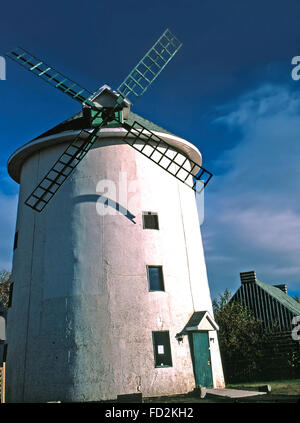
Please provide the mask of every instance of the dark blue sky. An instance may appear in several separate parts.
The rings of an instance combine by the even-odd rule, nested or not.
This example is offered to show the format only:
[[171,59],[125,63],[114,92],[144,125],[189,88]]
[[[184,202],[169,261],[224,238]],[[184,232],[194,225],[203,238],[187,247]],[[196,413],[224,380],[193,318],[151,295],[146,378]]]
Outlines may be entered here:
[[[0,26],[0,55],[18,45],[25,48],[91,91],[106,83],[115,89],[167,26],[183,43],[183,47],[145,95],[135,104],[134,111],[194,143],[202,151],[204,167],[212,171],[215,175],[205,194],[205,221],[202,227],[209,279],[213,297],[227,287],[233,291],[239,286],[239,272],[254,269],[263,281],[271,283],[287,282],[290,294],[299,292],[300,266],[298,260],[300,249],[299,165],[300,99],[298,105],[300,82],[291,79],[291,58],[300,54],[300,2],[295,0],[207,1],[85,1],[44,1],[4,2],[1,7]],[[2,230],[4,234],[0,246],[1,267],[9,267],[15,219],[15,197],[19,187],[7,177],[6,160],[17,147],[79,111],[80,105],[37,78],[13,62],[7,60],[7,80],[0,82],[1,97],[0,110],[1,169],[0,190]]]

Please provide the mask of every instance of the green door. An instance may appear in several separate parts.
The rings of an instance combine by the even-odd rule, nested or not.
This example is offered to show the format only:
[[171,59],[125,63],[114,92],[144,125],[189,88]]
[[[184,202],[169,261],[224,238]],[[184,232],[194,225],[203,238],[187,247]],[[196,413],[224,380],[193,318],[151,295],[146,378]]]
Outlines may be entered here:
[[192,343],[193,359],[195,379],[196,383],[196,387],[202,386],[203,387],[213,387],[211,364],[211,359],[209,345],[209,341],[208,332],[192,332]]

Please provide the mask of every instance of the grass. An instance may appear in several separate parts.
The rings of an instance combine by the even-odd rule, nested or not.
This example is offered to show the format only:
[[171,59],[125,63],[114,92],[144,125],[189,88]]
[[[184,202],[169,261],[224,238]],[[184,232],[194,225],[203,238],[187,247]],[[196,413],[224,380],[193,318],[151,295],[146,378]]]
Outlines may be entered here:
[[230,384],[226,385],[226,388],[231,389],[252,390],[257,391],[259,386],[267,385],[271,385],[271,391],[269,394],[235,399],[216,397],[212,397],[201,399],[198,397],[190,394],[184,395],[178,395],[161,397],[151,398],[145,398],[144,402],[149,403],[157,402],[162,403],[213,403],[236,402],[265,403],[298,402],[300,398],[300,379],[293,379],[290,380],[264,381],[235,384]]
[[245,389],[250,388],[254,389],[260,386],[265,385],[271,385],[271,390],[270,395],[295,395],[300,396],[300,379],[293,379],[291,380],[266,381],[249,383],[231,384],[226,386],[226,388],[239,389]]

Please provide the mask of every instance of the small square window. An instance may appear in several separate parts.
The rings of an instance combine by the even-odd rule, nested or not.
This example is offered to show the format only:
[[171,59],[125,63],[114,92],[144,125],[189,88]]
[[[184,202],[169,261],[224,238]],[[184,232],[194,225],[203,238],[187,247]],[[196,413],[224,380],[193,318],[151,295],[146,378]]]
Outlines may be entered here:
[[147,266],[148,276],[149,286],[149,290],[152,291],[164,291],[164,284],[162,266]]
[[6,343],[5,342],[3,350],[3,355],[2,360],[5,364],[7,358],[7,354],[8,344]]
[[14,241],[14,245],[13,249],[15,250],[18,246],[18,231],[15,232]]
[[8,308],[11,307],[12,303],[13,291],[14,286],[14,282],[11,282],[9,286],[9,291],[8,302],[7,306]]
[[156,332],[152,332],[153,340],[154,357],[155,363],[155,367],[170,367],[172,366],[172,362],[170,342],[169,331],[158,331]]
[[158,218],[158,214],[157,213],[149,212],[143,212],[143,229],[153,229],[158,230],[159,228]]

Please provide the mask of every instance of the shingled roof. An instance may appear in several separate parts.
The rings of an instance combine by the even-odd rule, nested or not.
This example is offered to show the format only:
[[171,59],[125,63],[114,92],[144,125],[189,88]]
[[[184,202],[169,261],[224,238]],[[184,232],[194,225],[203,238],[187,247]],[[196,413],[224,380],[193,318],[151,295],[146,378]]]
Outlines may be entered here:
[[290,310],[290,311],[296,315],[300,315],[300,303],[299,303],[293,298],[286,294],[279,288],[275,286],[271,285],[268,284],[258,280],[256,282],[258,286],[259,286],[266,292],[274,298],[285,307]]
[[[47,131],[35,138],[36,139],[56,134],[61,132],[73,130],[85,129],[89,128],[89,123],[87,118],[83,116],[82,110],[81,111]],[[142,125],[147,129],[153,131],[160,132],[172,135],[176,135],[169,131],[137,114],[130,112],[129,117],[125,122],[131,125],[136,121]]]

